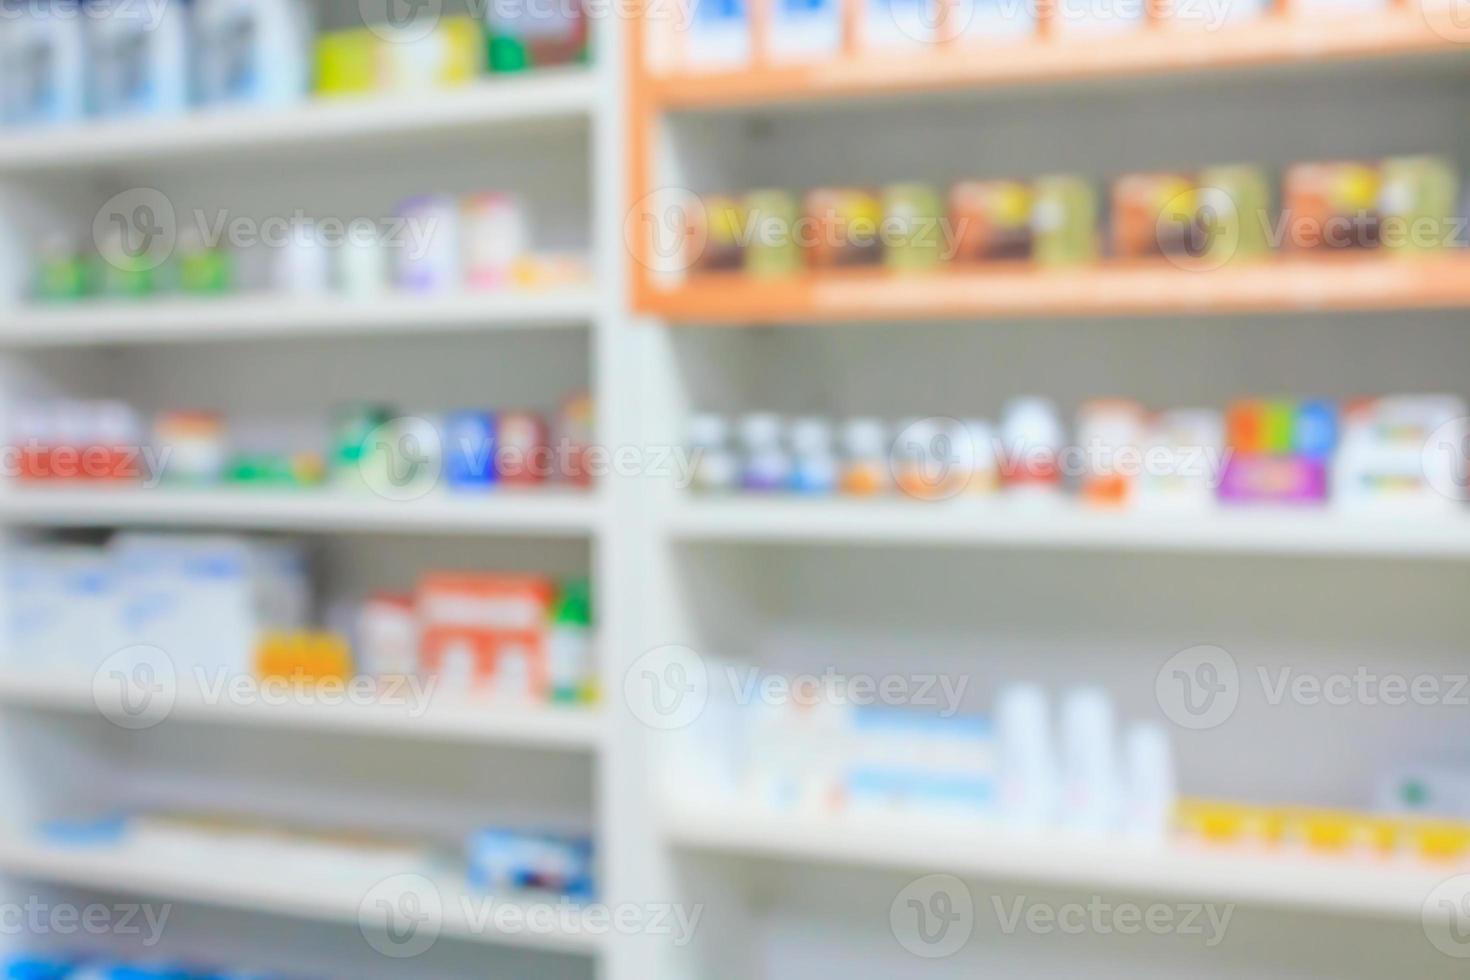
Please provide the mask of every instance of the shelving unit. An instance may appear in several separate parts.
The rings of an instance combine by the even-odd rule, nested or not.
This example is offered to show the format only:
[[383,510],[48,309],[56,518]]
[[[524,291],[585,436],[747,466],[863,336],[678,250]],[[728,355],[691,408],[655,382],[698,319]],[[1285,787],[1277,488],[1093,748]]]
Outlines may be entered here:
[[890,502],[773,500],[684,501],[672,508],[666,522],[667,534],[680,541],[834,544],[911,547],[1000,548],[1275,555],[1320,555],[1462,559],[1470,557],[1470,516],[1448,508],[1440,515],[1384,514],[1261,508],[1220,508],[1192,514],[1099,511],[1065,503],[1032,506],[959,500]]
[[215,158],[263,157],[314,148],[358,152],[408,139],[451,137],[491,127],[511,137],[519,132],[587,126],[599,103],[598,75],[588,70],[570,69],[535,76],[500,77],[460,89],[399,96],[314,101],[289,109],[228,109],[194,113],[176,119],[80,124],[69,128],[0,137],[0,175],[93,171],[129,164],[204,164]]
[[[0,394],[11,397],[113,397],[148,411],[209,405],[254,424],[301,420],[307,440],[335,403],[364,399],[428,413],[473,406],[550,410],[582,386],[597,399],[597,442],[618,446],[628,383],[613,338],[624,327],[618,231],[620,37],[615,23],[595,23],[589,66],[492,76],[466,88],[311,102],[289,109],[233,109],[32,132],[0,131],[0,217],[17,219],[0,241]],[[249,963],[249,944],[305,952],[332,972],[374,977],[400,976],[405,964],[374,952],[362,906],[379,880],[330,878],[308,868],[247,866],[224,853],[189,857],[130,846],[97,849],[51,846],[32,836],[37,821],[93,805],[133,811],[229,812],[321,830],[378,832],[433,842],[449,854],[473,830],[491,823],[592,832],[599,858],[598,900],[612,910],[631,900],[639,814],[617,781],[638,763],[610,710],[488,704],[433,690],[425,704],[253,700],[237,703],[182,684],[163,724],[128,732],[105,721],[89,677],[15,672],[13,660],[0,678],[0,759],[9,801],[0,811],[0,884],[6,893],[140,897],[182,906],[167,943]],[[8,269],[52,217],[83,230],[109,195],[142,186],[167,195],[182,221],[197,208],[215,217],[382,215],[409,194],[507,189],[522,195],[534,217],[529,248],[589,254],[591,281],[435,297],[393,293],[367,300],[238,295],[49,305],[4,302]],[[123,528],[282,533],[307,536],[328,585],[349,596],[402,587],[431,567],[591,575],[597,604],[600,688],[618,689],[626,582],[620,573],[626,530],[609,512],[617,490],[609,479],[590,492],[561,487],[467,495],[440,489],[408,501],[318,487],[297,490],[47,485],[0,487],[0,520],[7,548],[32,531]],[[631,978],[630,955],[607,929],[493,931],[473,918],[484,903],[557,906],[556,896],[474,896],[459,879],[434,878],[443,902],[441,943],[453,947],[407,965],[459,975]],[[210,932],[249,921],[232,954]],[[340,12],[358,25],[365,14],[349,3]],[[98,767],[126,777],[77,777]]]
[[601,499],[596,492],[562,491],[499,491],[482,495],[462,495],[439,491],[411,500],[390,500],[366,491],[354,494],[326,489],[304,489],[293,491],[102,487],[81,489],[14,489],[0,493],[0,517],[12,524],[39,527],[92,526],[138,526],[221,527],[286,531],[392,532],[436,534],[472,533],[552,537],[583,537],[596,533],[602,516]]
[[[310,691],[299,701],[274,703],[264,698],[257,703],[239,704],[209,698],[202,690],[178,693],[169,712],[169,720],[189,724],[273,728],[310,733],[498,745],[595,753],[603,749],[602,722],[597,711],[571,708],[529,708],[430,693],[424,706],[401,703],[361,704],[318,694],[313,704]],[[98,705],[90,678],[9,673],[0,676],[0,705],[76,715],[97,715]]]
[[1016,269],[940,270],[931,275],[895,275],[882,270],[765,281],[756,288],[741,274],[698,276],[666,291],[654,290],[645,309],[672,323],[758,325],[941,319],[983,320],[1022,317],[1211,315],[1321,311],[1361,312],[1465,308],[1470,305],[1470,258],[1380,257],[1313,259],[1282,258],[1206,271],[1160,262],[1050,270]]
[[19,348],[63,347],[75,345],[231,341],[422,333],[586,329],[595,317],[596,301],[592,289],[565,288],[553,290],[421,298],[387,295],[372,301],[277,299],[265,295],[199,300],[173,299],[133,304],[103,303],[9,311],[0,317],[0,346]]
[[[286,868],[209,868],[184,864],[174,855],[131,846],[77,849],[8,842],[0,844],[0,870],[20,877],[131,896],[215,906],[356,927],[363,920],[362,899],[378,881],[372,879],[332,881]],[[434,883],[443,903],[442,935],[456,940],[592,955],[599,951],[601,937],[584,930],[538,929],[510,932],[493,931],[469,915],[464,900],[476,901],[462,883],[446,879]]]
[[1017,837],[994,829],[927,828],[921,833],[901,823],[807,818],[725,810],[690,809],[666,814],[666,831],[677,846],[691,851],[732,857],[895,870],[919,874],[944,873],[984,880],[1013,880],[1080,891],[1099,889],[1152,898],[1166,896],[1208,901],[1237,902],[1291,910],[1417,921],[1431,892],[1461,869],[1412,861],[1392,862],[1349,858],[1317,858],[1197,848],[1156,848],[1135,843]]
[[[1278,3],[1262,20],[1196,31],[1155,20],[1135,33],[1073,39],[1045,28],[1033,40],[979,47],[953,41],[895,54],[859,51],[850,17],[841,53],[796,64],[760,55],[769,11],[753,11],[753,63],[742,68],[683,68],[663,22],[629,32],[628,284],[645,374],[642,439],[678,442],[693,412],[849,418],[993,418],[1007,399],[1037,393],[1058,402],[1064,417],[1089,398],[1127,397],[1154,409],[1298,394],[1343,399],[1397,391],[1470,393],[1463,383],[1467,256],[1279,255],[1218,265],[1141,261],[1046,269],[996,262],[901,276],[875,267],[765,278],[691,269],[686,239],[698,195],[917,182],[942,189],[958,181],[1080,174],[1102,188],[1112,176],[1251,162],[1275,171],[1295,162],[1433,152],[1470,160],[1461,117],[1469,36],[1447,8],[1396,1],[1377,11],[1314,15]],[[1122,719],[1173,722],[1159,692],[1170,657],[1203,644],[1228,651],[1239,667],[1239,701],[1228,720],[1209,731],[1170,727],[1185,795],[1345,806],[1373,800],[1377,774],[1459,738],[1447,712],[1275,703],[1256,688],[1273,673],[1451,674],[1464,618],[1452,596],[1470,555],[1470,513],[1448,504],[1412,512],[1225,506],[1196,511],[1088,509],[1076,503],[697,494],[666,487],[652,502],[640,650],[686,647],[711,664],[794,675],[940,676],[971,685],[961,711],[989,712],[1000,684],[1036,680],[1055,698],[1078,684],[1106,688]],[[649,783],[660,815],[645,880],[710,904],[729,928],[662,964],[661,979],[740,974],[794,980],[816,963],[851,977],[1071,976],[1111,969],[1144,980],[1186,975],[1236,980],[1272,972],[1368,979],[1409,961],[1418,975],[1450,978],[1455,966],[1426,940],[1427,902],[1461,866],[1083,840],[1055,830],[1028,839],[981,825],[773,812],[747,800],[700,796],[700,778],[728,792],[738,753],[701,742],[706,757],[671,786]],[[1217,949],[1183,951],[1184,941],[1013,932],[991,920],[1007,895],[1048,906],[1118,900],[1233,903],[1241,917]],[[896,932],[906,887],[929,874],[957,875],[974,893],[974,937],[932,960]],[[644,743],[670,773],[691,749],[675,735],[648,734]]]

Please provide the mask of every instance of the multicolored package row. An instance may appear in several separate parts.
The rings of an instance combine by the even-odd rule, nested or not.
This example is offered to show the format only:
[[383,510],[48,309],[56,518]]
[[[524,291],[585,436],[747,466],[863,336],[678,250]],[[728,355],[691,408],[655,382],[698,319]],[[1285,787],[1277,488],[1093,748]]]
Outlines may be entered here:
[[161,0],[145,17],[116,5],[75,0],[42,0],[27,4],[9,4],[0,27],[0,123],[21,127],[71,124],[88,117],[107,118],[178,115],[196,107],[231,105],[284,106],[306,99],[313,92],[321,96],[442,89],[468,84],[488,72],[512,72],[585,60],[587,55],[588,19],[580,3],[532,6],[495,4],[485,6],[482,17],[428,14],[317,35],[314,5],[296,0]]
[[567,400],[554,420],[532,412],[468,409],[442,414],[405,416],[386,406],[363,404],[342,406],[332,418],[329,450],[310,449],[295,424],[244,424],[234,440],[225,417],[211,411],[168,411],[155,416],[149,433],[140,414],[122,402],[68,400],[17,405],[6,446],[16,477],[23,482],[91,482],[204,487],[224,485],[300,488],[323,486],[370,491],[398,498],[417,497],[443,486],[454,492],[481,491],[503,486],[526,488],[558,484],[586,489],[594,481],[587,455],[593,436],[593,403],[581,393]]
[[325,618],[331,628],[313,627],[315,598],[308,550],[301,544],[240,536],[122,533],[103,546],[39,542],[17,549],[6,576],[8,668],[46,675],[92,673],[119,650],[161,651],[178,678],[207,690],[222,679],[246,677],[305,685],[417,677],[433,683],[430,692],[493,697],[504,701],[580,703],[596,699],[591,589],[585,577],[559,582],[543,576],[451,571],[425,572],[413,593],[377,592],[363,601],[332,604]]
[[515,196],[493,191],[462,196],[429,193],[402,201],[388,217],[312,218],[300,213],[287,217],[243,218],[212,228],[202,216],[195,224],[149,232],[121,223],[110,225],[95,254],[79,249],[76,239],[63,233],[48,236],[38,245],[30,297],[39,302],[70,302],[91,298],[138,299],[169,292],[208,297],[241,292],[265,292],[296,297],[335,294],[364,300],[396,291],[418,295],[508,289],[532,290],[585,283],[589,277],[585,256],[533,250],[526,208]]
[[1106,216],[1092,181],[1076,176],[1049,176],[1031,180],[974,180],[953,185],[945,198],[938,187],[916,183],[893,184],[878,191],[856,187],[818,188],[798,197],[782,190],[758,190],[739,197],[708,195],[689,230],[686,263],[694,273],[738,269],[759,277],[792,276],[801,272],[881,265],[896,271],[922,271],[951,266],[1022,260],[1048,266],[1167,256],[1210,265],[1261,258],[1275,252],[1382,248],[1403,253],[1427,253],[1467,244],[1456,167],[1444,158],[1423,155],[1372,162],[1305,163],[1285,170],[1281,213],[1273,209],[1273,182],[1263,168],[1249,165],[1217,166],[1194,173],[1139,173],[1115,179]]
[[1290,0],[1283,4],[1258,0],[1234,0],[1216,5],[1166,4],[1135,0],[1061,0],[1055,3],[1000,4],[969,0],[784,0],[768,5],[741,0],[697,0],[688,19],[653,24],[651,60],[658,71],[732,71],[758,63],[802,63],[870,53],[882,56],[942,57],[946,43],[970,57],[983,57],[988,46],[1058,37],[1105,38],[1125,36],[1154,24],[1183,33],[1210,31],[1271,16],[1335,18],[1391,9],[1389,0]]
[[1466,500],[1470,420],[1464,400],[1453,396],[1416,395],[1353,400],[1340,404],[1327,400],[1241,400],[1222,413],[1204,408],[1149,412],[1139,403],[1122,399],[1098,399],[1081,405],[1071,442],[1057,406],[1043,398],[1019,398],[1007,403],[998,427],[983,419],[923,418],[889,424],[875,418],[850,418],[838,425],[818,415],[787,420],[773,413],[750,413],[733,424],[723,416],[702,413],[691,420],[688,439],[695,455],[694,488],[700,491],[869,496],[896,493],[923,500],[1004,495],[1013,499],[1060,499],[1071,489],[1088,506],[1203,508],[1217,503],[1333,504],[1345,508],[1459,506]]

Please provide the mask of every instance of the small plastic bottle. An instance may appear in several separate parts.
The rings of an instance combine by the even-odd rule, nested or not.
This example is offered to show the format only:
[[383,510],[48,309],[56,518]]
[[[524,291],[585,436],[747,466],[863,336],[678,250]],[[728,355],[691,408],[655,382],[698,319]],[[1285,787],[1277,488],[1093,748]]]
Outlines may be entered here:
[[706,413],[693,416],[689,423],[689,445],[694,457],[693,489],[702,492],[722,492],[735,489],[740,483],[740,468],[736,455],[729,449],[729,425],[723,416]]
[[991,497],[1000,492],[1001,480],[997,447],[997,436],[993,427],[988,421],[981,419],[968,419],[963,424],[972,446],[972,467],[966,490],[972,496]]
[[741,418],[740,435],[745,454],[741,485],[748,491],[763,492],[779,491],[788,487],[792,468],[791,459],[782,444],[782,417],[773,413],[752,413]]
[[1002,816],[1015,830],[1026,833],[1038,833],[1045,830],[1056,817],[1060,780],[1052,734],[1049,704],[1044,690],[1036,684],[1014,684],[1003,689],[997,699],[996,715],[1000,754],[1000,801]]
[[585,579],[577,579],[566,583],[553,611],[548,643],[551,696],[554,701],[570,703],[594,700],[595,678],[593,662],[592,621],[590,583]]
[[791,439],[794,456],[792,469],[791,488],[798,493],[817,495],[828,495],[836,492],[838,466],[833,447],[833,438],[831,424],[824,418],[812,416],[796,420],[791,427]]
[[888,437],[886,427],[879,419],[861,417],[851,419],[843,426],[842,441],[843,454],[839,483],[842,493],[857,496],[872,496],[887,492],[893,484],[888,455]]
[[1171,741],[1167,730],[1156,722],[1136,722],[1129,727],[1125,740],[1125,755],[1127,767],[1127,796],[1123,830],[1128,836],[1153,844],[1163,843],[1167,839],[1177,801],[1177,781]]
[[1101,688],[1089,687],[1073,690],[1067,694],[1062,704],[1061,725],[1064,760],[1063,818],[1069,829],[1086,834],[1105,834],[1117,831],[1120,797],[1114,713],[1111,697]]
[[1005,407],[1002,428],[1002,442],[1006,456],[1001,465],[1008,493],[1035,499],[1049,499],[1058,496],[1062,488],[1062,476],[1059,459],[1064,443],[1064,431],[1056,406],[1049,400],[1037,397],[1025,397],[1012,400]]

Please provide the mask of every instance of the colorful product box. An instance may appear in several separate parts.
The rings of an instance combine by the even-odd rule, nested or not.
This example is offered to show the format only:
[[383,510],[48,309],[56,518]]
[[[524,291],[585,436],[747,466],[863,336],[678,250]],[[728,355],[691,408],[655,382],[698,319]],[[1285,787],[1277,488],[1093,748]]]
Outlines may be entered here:
[[952,188],[949,198],[949,218],[951,231],[957,238],[956,261],[985,261],[1030,259],[1033,251],[1032,219],[1034,196],[1031,187],[1022,181],[963,181]]
[[448,414],[446,421],[443,451],[446,481],[452,489],[482,489],[497,483],[498,475],[496,466],[497,444],[497,420],[493,413],[476,410],[465,410]]
[[510,412],[500,414],[497,430],[495,461],[500,481],[509,486],[532,486],[546,482],[551,475],[549,470],[552,458],[548,445],[548,429],[545,421],[540,416],[525,412]]
[[1284,178],[1284,196],[1286,244],[1297,249],[1352,249],[1376,247],[1379,242],[1379,207],[1383,176],[1377,165],[1357,162],[1319,162],[1299,164],[1288,169]]
[[1226,415],[1227,440],[1231,452],[1219,489],[1220,500],[1233,503],[1261,502],[1294,504],[1323,502],[1328,498],[1330,460],[1337,443],[1336,409],[1330,403],[1319,401],[1302,402],[1253,400],[1234,403]]
[[455,688],[485,690],[513,699],[539,700],[549,696],[546,625],[556,593],[554,583],[541,577],[488,575],[464,573],[441,573],[426,575],[419,588],[417,600],[421,630],[421,665],[423,672]]
[[877,264],[882,258],[880,231],[883,219],[883,203],[876,194],[857,188],[823,188],[811,191],[804,197],[803,206],[806,240],[802,242],[808,264],[815,269]]
[[740,269],[743,263],[745,213],[741,203],[732,197],[715,195],[703,198],[701,213],[691,217],[695,224],[688,229],[685,237],[694,251],[688,257],[691,268],[696,271],[718,271]]
[[1192,177],[1180,174],[1134,174],[1119,178],[1112,187],[1112,255],[1121,258],[1141,258],[1162,255],[1198,254],[1200,250],[1196,186]]

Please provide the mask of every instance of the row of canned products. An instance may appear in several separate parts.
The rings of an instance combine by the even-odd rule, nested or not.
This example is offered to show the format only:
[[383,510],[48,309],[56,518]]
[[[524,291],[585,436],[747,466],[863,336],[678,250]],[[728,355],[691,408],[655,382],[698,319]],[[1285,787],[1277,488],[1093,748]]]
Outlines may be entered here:
[[1021,260],[1049,266],[1163,256],[1194,267],[1262,257],[1281,251],[1309,252],[1383,248],[1396,253],[1430,253],[1467,244],[1455,162],[1438,156],[1404,156],[1375,161],[1304,162],[1288,167],[1280,179],[1279,212],[1274,178],[1263,167],[1245,164],[1214,166],[1195,172],[1133,173],[1114,178],[1105,203],[1092,180],[1076,175],[1049,175],[1030,181],[1007,179],[961,181],[944,193],[934,185],[908,182],[873,190],[860,187],[819,187],[800,196],[780,189],[756,190],[742,196],[706,195],[695,207],[683,264],[697,272],[736,269],[758,276],[792,275],[800,271],[881,265],[897,271],[920,271],[945,265]]

